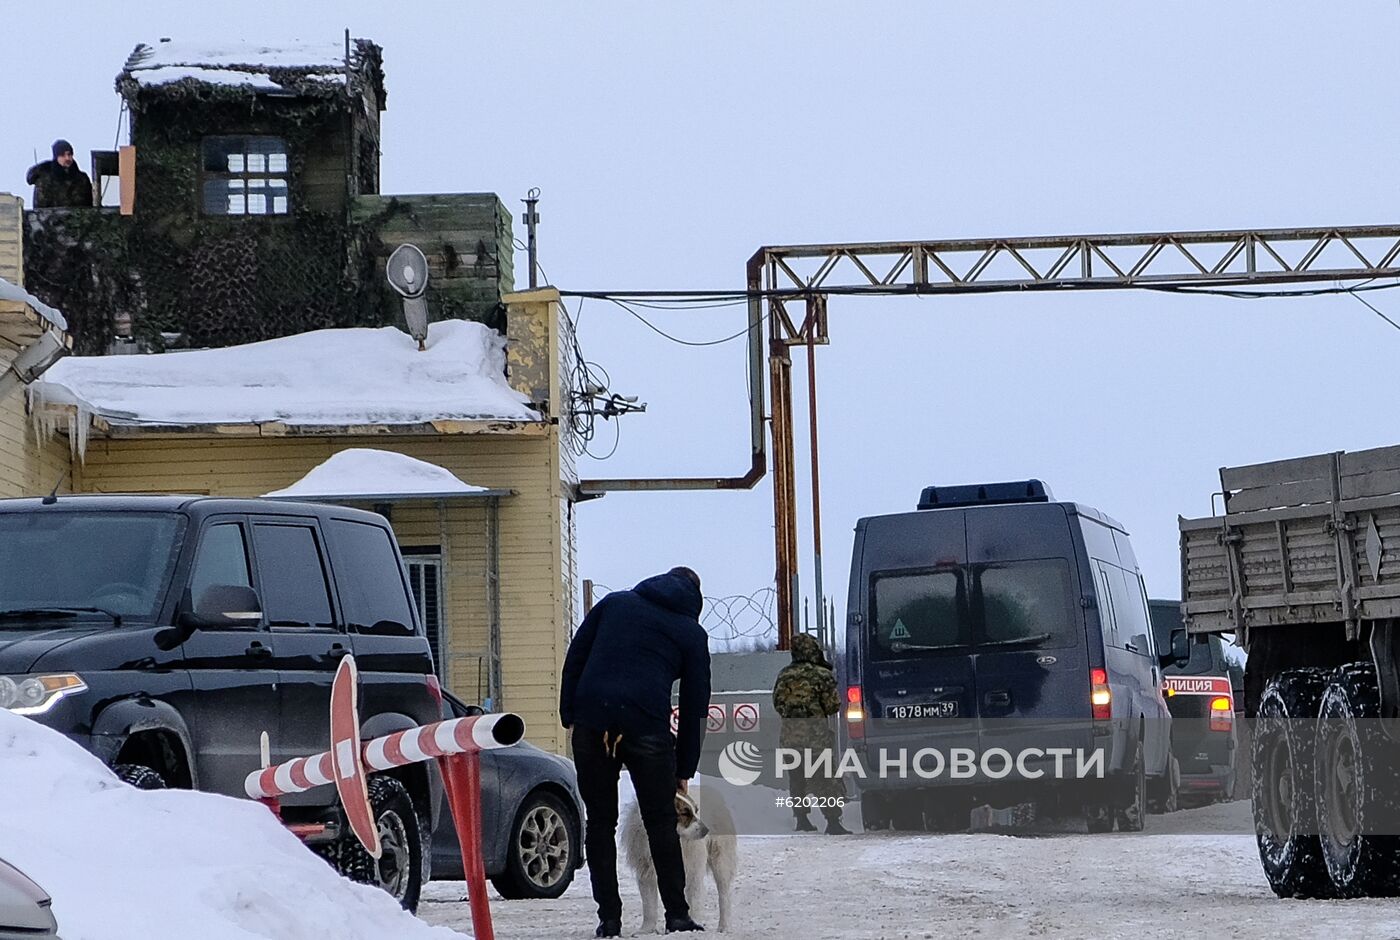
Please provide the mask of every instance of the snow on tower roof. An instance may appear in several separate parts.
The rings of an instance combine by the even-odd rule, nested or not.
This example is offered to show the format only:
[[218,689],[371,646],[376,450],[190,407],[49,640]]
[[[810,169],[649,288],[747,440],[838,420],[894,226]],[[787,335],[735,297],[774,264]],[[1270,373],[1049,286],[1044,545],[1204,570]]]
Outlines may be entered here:
[[541,416],[505,381],[505,338],[480,322],[451,320],[430,324],[426,351],[419,352],[413,338],[393,327],[324,330],[235,347],[151,355],[70,357],[57,364],[29,389],[36,409],[52,405],[76,406],[79,416],[96,416],[111,426],[177,428],[275,423],[285,426],[308,426],[323,430],[375,426],[431,426],[438,422],[542,422]]
[[339,452],[312,470],[291,486],[264,494],[268,498],[294,498],[305,499],[389,497],[419,496],[424,497],[465,496],[495,492],[463,481],[447,469],[403,454],[368,448],[349,448]]
[[286,93],[288,80],[309,80],[344,86],[352,73],[363,70],[377,88],[383,83],[378,64],[378,47],[366,40],[352,39],[348,63],[344,41],[294,41],[276,46],[235,40],[220,40],[200,42],[163,39],[155,43],[139,43],[125,62],[122,78],[129,78],[141,87],[164,85],[188,79],[214,85],[247,86],[258,92]]
[[68,327],[67,321],[60,311],[42,302],[32,294],[0,276],[0,301],[8,301],[26,304],[53,326],[60,330],[66,331]]

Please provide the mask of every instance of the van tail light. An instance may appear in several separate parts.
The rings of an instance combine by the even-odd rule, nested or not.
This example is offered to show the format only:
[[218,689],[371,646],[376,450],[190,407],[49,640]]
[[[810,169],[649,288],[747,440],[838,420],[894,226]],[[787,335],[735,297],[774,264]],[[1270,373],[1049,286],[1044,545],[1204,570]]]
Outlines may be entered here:
[[860,686],[849,686],[846,691],[846,697],[845,718],[849,737],[853,739],[863,739],[865,732],[865,714],[862,690]]
[[1233,706],[1232,699],[1228,696],[1219,696],[1212,698],[1210,704],[1210,713],[1209,730],[1215,732],[1227,732],[1233,729]]
[[1112,694],[1109,686],[1106,669],[1094,668],[1090,672],[1091,687],[1090,696],[1093,721],[1107,721],[1112,719]]
[[425,682],[430,693],[438,706],[440,711],[443,704],[443,695],[440,683],[436,675],[430,674],[425,675]]

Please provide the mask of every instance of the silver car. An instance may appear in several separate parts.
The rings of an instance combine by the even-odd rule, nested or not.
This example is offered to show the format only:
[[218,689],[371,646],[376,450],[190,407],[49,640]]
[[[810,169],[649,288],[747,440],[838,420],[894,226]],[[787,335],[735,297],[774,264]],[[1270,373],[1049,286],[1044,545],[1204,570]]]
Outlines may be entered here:
[[43,889],[20,871],[0,859],[0,940],[35,940],[39,938],[58,939],[57,924],[51,909],[51,899]]

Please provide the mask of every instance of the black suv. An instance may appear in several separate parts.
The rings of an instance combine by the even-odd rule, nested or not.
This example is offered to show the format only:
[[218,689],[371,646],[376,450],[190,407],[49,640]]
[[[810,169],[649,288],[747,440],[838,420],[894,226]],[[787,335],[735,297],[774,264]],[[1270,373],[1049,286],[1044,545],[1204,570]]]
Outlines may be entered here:
[[[394,536],[382,516],[352,509],[277,501],[163,496],[67,496],[0,501],[0,707],[27,714],[78,741],[129,782],[142,787],[184,787],[242,797],[245,776],[260,766],[260,733],[268,732],[273,763],[327,749],[330,688],[340,659],[353,652],[360,672],[360,719],[366,739],[440,719],[442,706],[431,657]],[[441,784],[434,767],[419,764],[370,778],[370,794],[385,847],[376,864],[343,825],[333,788],[322,787],[283,800],[283,820],[352,878],[381,884],[410,909],[415,907],[431,856],[431,838],[441,803]]]

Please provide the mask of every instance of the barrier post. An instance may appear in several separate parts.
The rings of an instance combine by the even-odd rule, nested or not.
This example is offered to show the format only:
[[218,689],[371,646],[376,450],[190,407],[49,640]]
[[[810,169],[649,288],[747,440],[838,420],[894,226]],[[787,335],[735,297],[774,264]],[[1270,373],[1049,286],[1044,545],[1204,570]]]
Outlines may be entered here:
[[473,925],[473,933],[477,940],[495,940],[487,890],[482,844],[480,755],[477,750],[443,756],[438,759],[459,842]]

